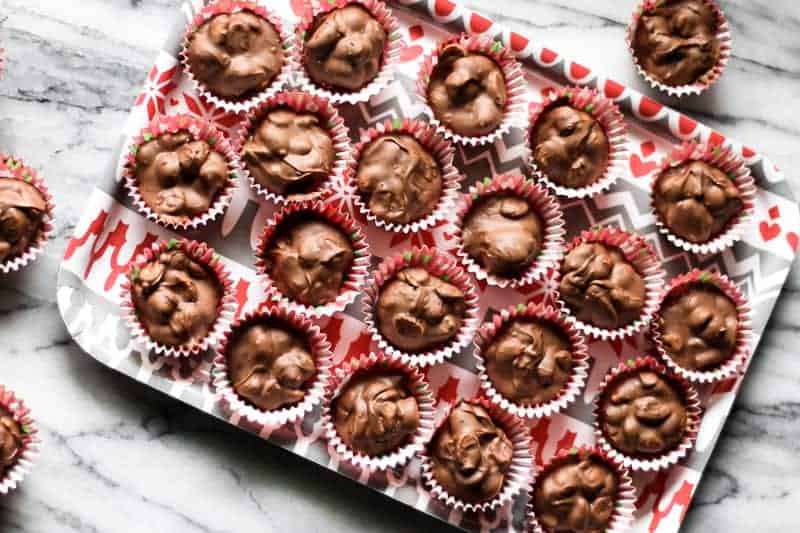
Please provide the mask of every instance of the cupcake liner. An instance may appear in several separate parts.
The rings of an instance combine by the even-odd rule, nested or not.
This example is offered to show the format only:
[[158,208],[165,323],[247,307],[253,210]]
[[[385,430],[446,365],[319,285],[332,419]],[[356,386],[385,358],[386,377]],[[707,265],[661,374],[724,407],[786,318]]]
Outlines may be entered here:
[[[368,130],[355,147],[353,155],[344,173],[345,181],[353,196],[354,204],[369,222],[386,231],[406,234],[419,232],[432,227],[439,221],[446,220],[456,204],[463,176],[454,165],[455,151],[451,143],[437,135],[436,130],[422,121],[411,119],[396,119],[385,121]],[[441,196],[436,208],[426,217],[404,224],[388,222],[376,216],[370,209],[366,201],[358,191],[356,178],[361,155],[368,145],[385,134],[406,134],[417,140],[436,159],[442,175],[443,185]]]
[[[156,242],[133,261],[121,286],[121,311],[130,328],[133,339],[146,347],[147,351],[163,356],[177,358],[195,356],[213,346],[225,337],[225,332],[232,321],[237,304],[232,291],[232,281],[227,269],[214,249],[203,243],[186,239],[171,239],[167,241]],[[160,343],[151,338],[145,325],[140,322],[133,300],[132,285],[140,269],[164,252],[181,249],[191,258],[209,267],[215,274],[222,289],[222,294],[217,309],[217,318],[206,337],[192,344],[175,346],[171,346]]]
[[[505,476],[501,491],[493,498],[484,502],[474,503],[466,502],[450,495],[443,486],[439,484],[434,475],[432,460],[427,449],[422,453],[421,476],[431,496],[450,508],[467,513],[485,513],[502,507],[509,503],[523,490],[529,487],[534,471],[534,463],[531,455],[529,431],[520,419],[485,398],[475,398],[467,402],[485,408],[495,424],[504,431],[512,444],[513,453],[511,466]],[[447,410],[446,415],[438,422],[433,437],[447,420],[455,405]]]
[[[467,270],[479,280],[486,281],[489,285],[505,288],[519,288],[547,278],[550,271],[557,269],[566,246],[565,239],[565,222],[560,204],[545,188],[519,174],[498,175],[493,179],[485,178],[482,182],[478,182],[470,188],[456,214],[455,220],[458,257]],[[520,276],[513,278],[497,276],[487,271],[471,256],[466,252],[463,236],[464,221],[473,207],[486,197],[503,193],[511,193],[524,198],[532,205],[543,222],[544,230],[542,249],[537,257]]]
[[[307,92],[324,97],[336,104],[344,103],[349,104],[354,104],[367,101],[390,85],[394,79],[395,71],[403,44],[401,36],[399,23],[385,3],[379,0],[328,0],[324,2],[320,2],[316,8],[306,9],[296,28],[297,41],[299,50],[298,55],[297,82]],[[336,9],[345,7],[351,4],[358,4],[366,9],[379,22],[386,32],[387,37],[381,63],[381,68],[375,78],[363,87],[356,91],[349,91],[321,85],[313,81],[304,68],[303,53],[306,34],[312,27],[316,19]]]
[[731,246],[741,238],[755,214],[756,185],[749,168],[730,148],[715,147],[691,142],[687,142],[673,148],[669,156],[662,161],[661,170],[654,175],[651,185],[653,192],[662,173],[671,168],[689,161],[702,161],[723,171],[734,181],[741,194],[743,206],[739,214],[729,222],[726,229],[705,243],[693,243],[674,234],[661,219],[655,208],[655,195],[651,192],[651,205],[659,231],[675,246],[685,251],[695,254],[710,254],[717,253]]
[[[349,131],[337,109],[325,98],[302,92],[281,92],[265,100],[245,116],[236,143],[235,151],[240,161],[239,165],[242,175],[248,179],[251,187],[259,197],[272,201],[279,205],[295,201],[313,200],[322,198],[327,195],[334,184],[334,177],[342,175],[351,157],[352,148],[349,138]],[[317,190],[296,199],[291,199],[282,194],[273,192],[260,185],[250,173],[242,155],[242,150],[247,139],[267,112],[280,108],[289,108],[296,112],[312,113],[318,116],[323,126],[332,139],[335,156],[331,171],[325,181]]]
[[24,436],[20,450],[14,464],[4,471],[0,470],[0,495],[4,495],[16,489],[30,471],[39,452],[40,441],[37,428],[28,408],[22,400],[12,392],[0,384],[0,405],[13,416],[14,420],[20,425]]
[[[688,455],[694,445],[700,425],[702,409],[698,393],[689,382],[680,377],[668,372],[666,368],[654,358],[648,355],[624,362],[617,367],[609,371],[599,389],[594,401],[594,419],[595,433],[598,448],[602,449],[607,456],[619,461],[626,467],[634,471],[657,471],[667,469],[678,463]],[[645,458],[629,456],[615,448],[602,431],[600,419],[601,404],[606,389],[610,383],[620,376],[639,371],[643,369],[651,370],[668,379],[679,388],[686,401],[687,419],[686,430],[682,441],[673,449],[658,456]]]
[[557,467],[571,462],[575,456],[582,458],[593,456],[598,458],[615,471],[617,479],[617,491],[614,511],[604,531],[606,533],[624,533],[628,531],[633,520],[635,511],[636,493],[629,470],[618,458],[610,456],[600,447],[581,446],[567,450],[562,450],[535,474],[530,491],[530,500],[526,508],[529,525],[529,531],[533,533],[548,533],[539,522],[534,508],[534,491],[537,483]]
[[[271,430],[288,423],[292,423],[303,418],[321,402],[333,359],[330,343],[317,325],[296,311],[277,306],[262,305],[258,310],[249,313],[235,322],[227,331],[217,348],[217,354],[213,361],[212,380],[214,388],[224,409],[234,417],[243,418],[251,423]],[[266,411],[250,403],[238,394],[230,380],[226,352],[232,334],[240,328],[256,323],[265,319],[274,319],[289,326],[295,330],[304,334],[310,348],[310,352],[315,361],[316,374],[307,386],[305,395],[301,401],[295,404],[270,411]]]
[[[474,343],[476,348],[474,354],[481,387],[484,393],[491,401],[510,413],[525,419],[549,417],[564,410],[575,400],[582,390],[587,380],[589,368],[589,358],[588,349],[583,336],[573,323],[553,307],[532,303],[522,304],[503,310],[494,316],[491,322],[487,322],[478,330]],[[562,330],[570,340],[573,365],[571,377],[558,396],[550,401],[533,405],[523,405],[505,397],[495,388],[488,374],[483,353],[508,323],[518,318],[527,318],[541,320]]]
[[[433,393],[428,382],[422,373],[399,360],[382,353],[372,353],[349,359],[333,368],[325,384],[321,423],[328,443],[328,448],[336,456],[362,470],[372,472],[403,467],[423,450],[433,434],[436,411]],[[352,449],[339,436],[333,419],[332,408],[333,401],[339,396],[352,377],[362,372],[367,372],[376,369],[382,369],[401,372],[409,377],[408,387],[417,400],[420,417],[418,428],[405,444],[390,453],[379,456],[370,456]]]
[[633,45],[638,24],[643,13],[658,6],[663,0],[644,0],[632,15],[632,21],[626,31],[626,43],[636,68],[643,79],[649,83],[651,87],[672,96],[679,98],[688,95],[699,95],[713,85],[721,75],[732,55],[732,36],[727,18],[719,6],[712,0],[704,0],[716,13],[719,24],[716,36],[720,43],[720,56],[716,65],[692,84],[679,86],[669,86],[659,81],[643,69],[634,51]]
[[611,330],[598,327],[578,320],[559,292],[558,303],[563,313],[571,317],[577,328],[587,335],[604,340],[613,340],[622,338],[631,337],[648,326],[658,309],[660,296],[663,286],[665,272],[655,251],[641,235],[616,228],[607,227],[583,231],[569,246],[565,256],[573,249],[584,242],[597,242],[621,250],[626,258],[643,278],[645,285],[645,302],[640,318],[626,326]]
[[[527,104],[526,88],[527,84],[520,64],[509,49],[505,48],[502,43],[485,36],[479,36],[463,33],[446,39],[439,43],[436,50],[423,59],[416,84],[417,93],[425,104],[425,110],[430,122],[446,139],[460,145],[481,146],[491,143],[505,135],[514,127],[519,127],[524,120],[524,115]],[[428,88],[433,71],[438,64],[439,55],[446,46],[456,42],[469,51],[482,54],[494,60],[502,70],[506,82],[507,99],[504,117],[500,125],[491,133],[481,136],[469,136],[458,134],[442,123],[435,115],[428,102]]]
[[0,179],[17,179],[33,185],[41,194],[45,200],[46,212],[44,213],[38,237],[30,245],[27,250],[16,256],[8,259],[0,263],[0,273],[5,274],[18,271],[32,262],[40,255],[50,238],[55,228],[54,217],[55,206],[53,197],[48,188],[45,181],[35,169],[25,164],[19,158],[0,153]]
[[652,338],[661,359],[671,371],[682,378],[694,383],[712,383],[736,376],[742,368],[750,355],[753,335],[752,328],[752,309],[745,297],[734,283],[725,275],[708,271],[702,271],[696,269],[672,279],[663,292],[662,303],[672,294],[688,289],[693,285],[702,284],[711,284],[733,301],[737,309],[738,321],[738,327],[735,351],[730,358],[717,368],[703,371],[686,369],[673,360],[663,342],[662,336],[660,312],[651,323],[651,330]]
[[[195,230],[206,225],[221,215],[228,208],[236,187],[236,177],[240,169],[233,147],[226,137],[210,122],[184,114],[165,116],[154,119],[131,140],[124,162],[122,172],[123,183],[138,211],[148,219],[166,228],[180,231]],[[229,177],[226,184],[217,194],[216,198],[207,211],[183,222],[172,220],[156,212],[146,203],[139,190],[138,179],[136,175],[136,155],[141,145],[164,134],[176,133],[182,130],[187,130],[195,140],[206,141],[212,149],[224,157],[229,167]]]
[[[477,328],[479,319],[479,306],[477,290],[469,276],[452,255],[433,248],[422,247],[411,249],[403,253],[385,259],[375,271],[373,278],[365,287],[363,300],[364,322],[373,340],[378,346],[380,350],[408,365],[419,367],[438,364],[452,357],[463,349],[470,343]],[[375,315],[377,303],[382,286],[393,278],[400,270],[411,267],[423,268],[436,277],[447,277],[448,282],[458,287],[465,296],[466,310],[459,333],[447,345],[426,351],[416,352],[406,352],[394,346],[380,333]]]
[[[341,312],[354,301],[360,292],[370,266],[371,258],[367,241],[360,228],[350,215],[333,203],[325,204],[319,201],[301,201],[287,204],[277,211],[265,226],[257,244],[255,266],[259,277],[264,285],[266,294],[269,300],[288,309],[314,317],[330,316],[336,312]],[[307,213],[320,216],[339,228],[350,237],[354,258],[347,276],[336,299],[326,304],[313,307],[304,305],[291,299],[279,291],[267,270],[267,265],[263,258],[266,249],[275,231],[284,220],[298,213]]]
[[[527,162],[533,174],[558,195],[567,198],[584,198],[594,196],[610,188],[625,171],[629,155],[626,136],[627,128],[625,119],[618,106],[610,99],[606,98],[594,89],[583,87],[565,87],[546,96],[543,102],[536,104],[530,109],[528,126],[526,130],[525,147],[527,154]],[[564,186],[549,178],[536,164],[532,145],[532,131],[539,117],[546,111],[557,105],[565,103],[590,114],[602,127],[608,139],[609,145],[608,165],[602,177],[595,182],[584,187],[574,188]]]
[[[229,113],[237,114],[246,113],[280,91],[289,84],[291,75],[297,66],[297,50],[292,33],[287,30],[281,18],[259,2],[244,0],[220,0],[207,5],[198,13],[187,27],[179,56],[184,74],[189,78],[195,90],[204,100]],[[198,28],[217,15],[238,13],[242,11],[249,11],[266,20],[274,27],[280,37],[284,53],[284,58],[282,69],[274,79],[268,88],[245,99],[228,99],[214,94],[206,87],[204,83],[195,77],[188,63],[188,49],[191,36]]]

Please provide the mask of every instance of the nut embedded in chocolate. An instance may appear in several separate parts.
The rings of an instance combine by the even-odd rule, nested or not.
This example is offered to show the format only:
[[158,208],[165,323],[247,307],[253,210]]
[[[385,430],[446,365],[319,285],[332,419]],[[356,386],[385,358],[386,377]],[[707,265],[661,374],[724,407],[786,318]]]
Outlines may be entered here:
[[226,351],[226,355],[230,378],[235,391],[252,404],[266,411],[270,411],[297,403],[305,397],[307,383],[316,373],[316,365],[304,336],[286,324],[267,318],[262,320],[244,323],[233,332]]
[[45,198],[39,190],[34,186],[21,180],[9,178],[0,178],[0,263],[4,262],[25,253],[29,247],[35,244],[40,234],[47,207]]
[[327,179],[331,172],[335,155],[331,136],[319,123],[319,119],[315,114],[298,112],[287,108],[281,108],[266,113],[255,126],[254,130],[242,148],[243,158],[249,172],[257,183],[271,192],[292,198],[312,193]]
[[498,427],[484,407],[460,400],[435,435],[429,446],[429,453],[432,463],[432,472],[435,479],[451,496],[468,503],[477,503],[490,500],[500,492],[513,459],[513,448],[510,440],[502,428]]
[[217,318],[218,306],[222,296],[222,290],[215,273],[208,267],[192,259],[183,250],[173,250],[160,253],[157,257],[134,272],[132,276],[132,298],[136,314],[143,327],[154,341],[169,346],[191,345],[206,337]]
[[484,351],[483,356],[486,362],[487,373],[495,389],[501,394],[513,402],[522,405],[537,405],[553,400],[559,396],[570,379],[573,363],[570,341],[563,332],[554,325],[542,321],[526,319],[515,319],[506,324]]
[[501,68],[492,58],[477,52],[471,52],[456,42],[448,45],[440,52],[438,63],[433,69],[428,89],[428,98],[431,109],[438,120],[458,134],[469,136],[484,136],[495,130],[502,122],[508,98],[506,88],[506,82]]
[[380,332],[391,344],[400,349],[414,352],[432,348],[443,344],[456,337],[461,328],[466,312],[465,295],[458,287],[434,276],[422,268],[407,268],[397,273],[396,277],[387,282],[381,289],[376,306],[377,327]]
[[23,442],[24,438],[22,428],[18,422],[13,418],[12,414],[0,406],[0,477],[9,468],[13,466],[17,461],[22,450]]
[[626,326],[640,317],[645,303],[645,284],[643,278],[618,248],[595,242],[586,242],[578,245],[567,254],[561,267],[562,277],[559,287],[561,295],[578,320],[589,323],[600,328],[611,329]]
[[192,135],[186,130],[175,133],[166,133],[141,145],[136,153],[135,160],[136,164],[135,175],[140,196],[150,209],[167,222],[182,224],[207,212],[229,179],[229,167],[224,157],[203,140],[194,140]]
[[603,434],[615,448],[630,456],[653,456],[669,452],[680,444],[686,432],[688,419],[686,401],[681,391],[666,377],[648,369],[643,369],[633,373],[620,375],[609,384],[600,401],[599,422]]
[[345,444],[357,452],[370,456],[377,456],[389,453],[401,446],[413,435],[419,426],[420,418],[418,403],[408,387],[408,378],[404,373],[386,371],[386,373],[367,373],[354,376],[346,385],[332,405],[333,418],[337,433]]
[[608,138],[601,124],[590,114],[565,103],[546,109],[536,121],[531,132],[531,148],[536,165],[550,180],[559,185],[572,188],[581,188],[597,182],[605,173],[609,162],[610,147]]
[[466,253],[491,274],[503,277],[512,278],[519,275],[532,264],[542,249],[543,239],[543,225],[539,216],[526,199],[508,194],[498,194],[479,201],[466,215],[462,237]]
[[303,54],[303,62],[309,76],[314,82],[337,89],[356,91],[371,82],[379,73],[387,35],[386,31],[377,19],[365,8],[354,3],[341,8],[337,8],[321,16],[308,31],[305,40]]
[[632,45],[634,53],[643,69],[655,79],[669,86],[680,86],[695,83],[717,64],[720,56],[720,42],[716,35],[719,24],[717,15],[709,3],[703,0],[668,0],[642,13],[636,31]]
[[195,78],[204,84],[213,94],[226,99],[242,98],[267,89],[282,69],[284,61],[284,52],[280,35],[272,24],[252,11],[246,10],[237,13],[216,15],[196,29],[189,38],[187,53],[188,65]]
[[720,290],[710,286],[697,284],[685,292],[667,299],[662,307],[660,324],[662,340],[668,355],[681,367],[691,370],[709,370],[719,366],[729,359],[735,353],[738,328],[738,314],[734,302]]
[[702,243],[710,240],[723,231],[733,218],[741,212],[743,205],[741,194],[734,181],[723,171],[702,161],[694,160],[666,169],[657,179],[654,189],[654,204],[658,215],[670,231],[676,235],[692,243]]
[[312,306],[323,305],[335,300],[347,276],[354,258],[354,251],[351,243],[342,230],[321,217],[305,216],[300,215],[283,221],[265,250],[264,259],[267,271],[279,291],[288,298],[304,305]]

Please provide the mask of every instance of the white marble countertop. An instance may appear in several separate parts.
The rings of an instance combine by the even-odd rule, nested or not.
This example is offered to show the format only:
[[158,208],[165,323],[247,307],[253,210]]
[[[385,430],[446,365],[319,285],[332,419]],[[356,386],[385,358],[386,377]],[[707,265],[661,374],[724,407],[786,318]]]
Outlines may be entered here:
[[[54,299],[57,266],[92,185],[100,178],[119,130],[167,29],[165,13],[177,8],[179,0],[0,0],[0,47],[7,49],[7,70],[0,82],[0,150],[15,154],[42,171],[58,200],[56,237],[35,267],[0,283],[0,381],[22,395],[35,414],[44,441],[43,452],[33,472],[19,491],[0,500],[0,529],[4,532],[139,532],[143,530],[179,532],[306,531],[426,531],[446,529],[437,522],[296,457],[145,388],[95,362],[73,344],[60,319]],[[792,343],[800,341],[800,269],[795,267],[682,530],[709,533],[797,531],[800,525],[800,365]],[[734,34],[734,57],[720,83],[705,96],[680,103],[685,111],[768,155],[787,172],[796,190],[798,185],[800,118],[800,4],[791,0],[723,0]],[[552,47],[646,91],[627,55],[623,37],[635,0],[463,0],[514,29],[527,32]]]

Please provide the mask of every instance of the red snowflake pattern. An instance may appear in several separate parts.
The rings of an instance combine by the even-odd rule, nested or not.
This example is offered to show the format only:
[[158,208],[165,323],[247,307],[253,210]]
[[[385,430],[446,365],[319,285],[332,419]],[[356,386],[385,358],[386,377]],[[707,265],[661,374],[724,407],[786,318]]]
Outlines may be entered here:
[[189,111],[194,115],[211,123],[230,134],[232,129],[239,124],[241,118],[235,114],[226,112],[225,109],[217,108],[212,104],[205,102],[202,98],[194,96],[185,92],[183,94],[184,101]]
[[164,71],[159,71],[157,66],[153,67],[144,86],[135,103],[138,106],[146,103],[146,108],[148,115],[148,119],[151,120],[158,114],[162,115],[165,113],[166,101],[166,97],[176,86],[173,80],[173,77],[177,69],[176,65]]

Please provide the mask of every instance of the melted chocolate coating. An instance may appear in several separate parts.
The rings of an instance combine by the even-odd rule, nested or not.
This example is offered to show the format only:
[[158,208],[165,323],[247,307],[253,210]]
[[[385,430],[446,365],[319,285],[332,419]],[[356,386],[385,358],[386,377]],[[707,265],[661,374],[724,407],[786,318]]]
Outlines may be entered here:
[[450,495],[469,503],[475,503],[489,500],[499,493],[512,462],[513,454],[512,444],[505,432],[494,423],[489,414],[483,407],[460,401],[453,409],[449,416],[436,433],[429,447],[429,452],[432,462],[432,472],[436,480]]
[[570,378],[573,362],[570,342],[563,332],[553,325],[540,321],[521,319],[515,319],[506,325],[484,352],[487,372],[492,384],[502,395],[516,403],[523,405],[535,405],[550,401],[559,395]]
[[40,234],[43,219],[47,208],[45,199],[39,190],[34,186],[23,181],[9,178],[0,178],[0,262],[4,262],[22,254],[36,241]]
[[335,154],[332,140],[328,132],[319,125],[319,117],[310,113],[299,113],[287,108],[270,111],[261,120],[242,148],[243,159],[250,173],[258,184],[274,193],[286,195],[290,198],[313,192],[329,175],[332,169]]
[[666,349],[672,359],[681,367],[692,370],[707,370],[717,367],[729,359],[735,351],[738,328],[738,316],[736,306],[730,298],[719,290],[705,285],[698,285],[675,297],[668,299],[662,308],[661,319],[662,338]]
[[138,318],[152,339],[164,345],[175,346],[190,344],[202,340],[209,332],[217,317],[217,310],[222,294],[222,290],[214,272],[204,265],[193,260],[182,250],[165,251],[152,261],[143,266],[133,281],[132,290],[133,301]]
[[720,54],[720,43],[716,36],[718,28],[718,19],[713,9],[702,0],[671,0],[642,14],[634,36],[633,49],[641,67],[657,80],[669,86],[677,86],[693,84],[717,64]]
[[168,133],[142,144],[136,154],[136,177],[140,194],[145,203],[166,222],[183,223],[208,211],[220,191],[227,183],[229,171],[228,164],[222,155],[211,148],[207,142],[194,140],[189,132],[183,131],[173,134]]
[[603,460],[595,456],[581,458],[576,455],[555,467],[538,481],[534,490],[533,501],[536,517],[546,533],[604,533],[614,512],[618,487],[617,475]]
[[559,288],[562,297],[572,310],[578,319],[601,328],[611,329],[628,325],[640,317],[645,301],[645,281],[619,249],[594,242],[587,242],[577,246],[566,255],[562,267],[562,277]]
[[286,325],[268,318],[254,323],[247,323],[234,332],[226,350],[229,373],[234,389],[238,394],[259,408],[268,411],[295,404],[304,398],[306,385],[316,373],[316,366],[305,338]]
[[376,306],[377,324],[379,330],[395,347],[408,351],[422,351],[445,343],[455,337],[461,328],[466,311],[465,296],[459,288],[432,275],[427,270],[420,268],[408,268],[401,271],[381,289]]
[[608,166],[610,147],[608,138],[602,126],[592,115],[564,103],[548,109],[542,113],[534,125],[531,136],[531,147],[536,165],[550,180],[565,187],[578,188],[593,184],[603,176]]
[[417,400],[409,390],[407,385],[408,377],[401,373],[392,373],[380,374],[368,373],[353,377],[333,403],[332,408],[336,430],[343,442],[355,451],[371,456],[386,454],[403,445],[419,426],[420,418]]
[[464,250],[485,269],[493,275],[510,278],[521,274],[535,259],[541,251],[543,240],[543,225],[539,216],[525,198],[504,194],[490,196],[476,204],[466,216],[463,231]]
[[212,93],[224,98],[244,98],[251,94],[265,90],[280,72],[284,61],[284,53],[280,35],[271,23],[251,11],[243,11],[233,14],[222,14],[215,16],[198,28],[190,38],[187,54],[188,65],[195,77],[209,88]]
[[354,257],[353,248],[346,235],[337,227],[322,218],[307,218],[284,221],[267,249],[264,257],[268,272],[280,292],[291,299],[309,306],[323,305],[336,299],[346,278]]
[[310,78],[317,83],[339,89],[355,91],[366,85],[376,77],[380,70],[382,58],[387,37],[386,31],[367,9],[357,4],[350,4],[344,7],[335,9],[322,16],[308,32],[305,42],[303,54],[303,63]]
[[0,474],[15,464],[22,450],[23,442],[24,438],[22,428],[9,412],[0,407]]
[[423,218],[434,210],[440,199],[443,185],[441,172],[435,159],[417,140],[408,135],[386,134],[376,139],[365,148],[360,159],[356,179],[358,189],[367,199],[370,210],[379,218],[394,223],[404,224]]
[[489,57],[479,53],[470,52],[455,42],[446,46],[439,56],[439,61],[432,72],[428,90],[428,99],[435,116],[444,124],[457,133],[466,136],[483,136],[495,130],[502,122],[507,100],[507,95],[504,75],[499,65]]
[[657,180],[654,191],[654,202],[657,213],[671,231],[680,237],[694,243],[707,242],[725,229],[729,222],[741,211],[743,204],[740,192],[735,183],[722,171],[702,161],[690,161],[664,171]]
[[685,400],[675,385],[657,373],[649,370],[642,370],[631,374],[625,374],[612,381],[601,400],[601,407],[599,415],[601,428],[604,434],[614,447],[628,455],[659,455],[674,448],[681,442],[687,426],[687,412]]

